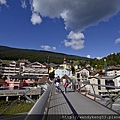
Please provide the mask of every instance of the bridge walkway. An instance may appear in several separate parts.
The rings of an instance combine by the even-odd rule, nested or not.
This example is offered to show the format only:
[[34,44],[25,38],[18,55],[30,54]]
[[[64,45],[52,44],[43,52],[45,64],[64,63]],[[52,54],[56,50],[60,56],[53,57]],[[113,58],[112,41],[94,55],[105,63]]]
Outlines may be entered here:
[[52,89],[52,91],[49,104],[48,111],[48,116],[51,115],[63,115],[61,114],[66,115],[117,115],[118,113],[114,111],[113,110],[108,108],[101,104],[83,95],[78,92],[73,90],[69,88],[67,88],[67,92],[65,93],[63,93],[63,89],[64,89],[62,85],[60,86],[61,90],[60,92],[56,92],[55,89],[55,85]]

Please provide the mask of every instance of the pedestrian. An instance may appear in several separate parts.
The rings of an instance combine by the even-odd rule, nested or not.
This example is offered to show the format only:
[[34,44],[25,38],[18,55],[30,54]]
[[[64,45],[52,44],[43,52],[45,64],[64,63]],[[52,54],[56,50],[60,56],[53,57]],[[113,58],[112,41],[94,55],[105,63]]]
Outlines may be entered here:
[[57,82],[61,83],[60,82],[60,78],[61,77],[57,76]]
[[56,82],[56,92],[59,92],[60,88],[59,86],[59,82]]
[[56,92],[59,92],[60,89],[59,84],[58,78],[55,79]]
[[66,90],[67,85],[65,77],[63,77],[63,83],[64,89],[64,93],[66,93],[67,89]]

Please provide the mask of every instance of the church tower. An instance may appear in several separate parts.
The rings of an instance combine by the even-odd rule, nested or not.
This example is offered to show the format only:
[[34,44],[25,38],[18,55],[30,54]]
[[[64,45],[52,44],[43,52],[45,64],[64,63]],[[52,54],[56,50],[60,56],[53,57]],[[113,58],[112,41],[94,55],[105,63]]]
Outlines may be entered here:
[[66,58],[64,56],[64,60],[63,63],[66,64]]

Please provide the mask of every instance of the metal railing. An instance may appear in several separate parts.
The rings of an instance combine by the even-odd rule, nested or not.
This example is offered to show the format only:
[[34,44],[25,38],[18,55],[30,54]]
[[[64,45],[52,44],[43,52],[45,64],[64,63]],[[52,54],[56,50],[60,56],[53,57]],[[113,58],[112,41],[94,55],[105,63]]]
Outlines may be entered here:
[[[31,89],[24,91],[20,92],[20,93],[16,100],[15,100],[8,106],[0,113],[0,115],[4,114],[5,111],[9,109],[12,105],[20,99],[21,96],[22,98],[22,96],[26,98],[26,99],[30,101],[34,104],[35,104],[35,101],[31,99],[31,98],[27,96],[27,93],[31,91],[33,89]],[[14,92],[12,91],[8,91],[12,93]],[[39,93],[40,95],[40,90]],[[17,90],[17,92],[18,92],[18,91]]]
[[0,96],[18,96],[24,94],[22,93],[26,93],[26,95],[39,95],[40,93],[40,88],[32,88],[30,89],[26,90],[28,89],[24,90],[0,90]]
[[106,106],[110,105],[110,108],[112,108],[112,104],[116,101],[114,100],[117,99],[120,95],[120,94],[118,94],[114,97],[113,98],[110,94],[109,88],[120,89],[120,87],[116,86],[107,85],[95,84],[91,84],[90,81],[86,81],[82,82],[83,84],[84,85],[77,90],[79,91],[84,87],[87,85],[91,85],[91,86],[93,90],[94,101],[95,100],[97,99],[95,98],[99,96],[99,98],[102,98],[102,96],[96,94],[95,91],[95,90],[93,86],[97,86],[106,87],[107,92],[109,96],[110,100],[106,105]]
[[45,91],[35,104],[29,112],[26,117],[25,120],[35,120],[33,119],[38,120],[42,120],[44,116],[45,113],[47,113],[47,109],[49,104],[49,100],[51,93],[50,95],[53,84],[49,86],[48,87],[46,91]]

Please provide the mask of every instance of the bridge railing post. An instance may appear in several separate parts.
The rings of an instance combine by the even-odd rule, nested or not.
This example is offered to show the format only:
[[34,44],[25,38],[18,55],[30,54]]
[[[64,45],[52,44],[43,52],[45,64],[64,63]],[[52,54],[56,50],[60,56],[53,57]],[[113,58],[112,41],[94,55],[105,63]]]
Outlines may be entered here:
[[96,100],[96,96],[95,91],[93,85],[91,85],[94,93],[94,100]]
[[110,103],[110,108],[112,108],[113,99],[112,98],[109,92],[109,90],[107,90],[110,100],[110,101],[111,102],[106,105],[107,107]]

